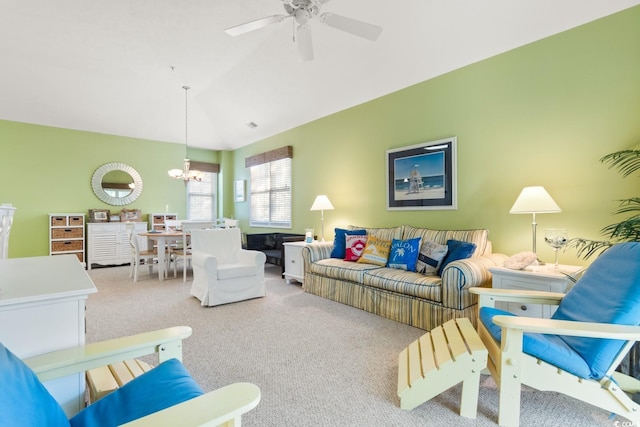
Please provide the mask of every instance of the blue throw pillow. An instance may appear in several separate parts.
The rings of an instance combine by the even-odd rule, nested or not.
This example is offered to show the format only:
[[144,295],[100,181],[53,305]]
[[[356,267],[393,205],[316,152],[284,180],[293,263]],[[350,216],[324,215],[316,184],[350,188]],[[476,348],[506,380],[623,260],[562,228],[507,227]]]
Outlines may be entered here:
[[62,408],[46,389],[33,372],[24,362],[0,344],[0,426],[69,426],[69,422]]
[[335,228],[335,234],[333,246],[331,254],[331,258],[335,258],[344,259],[346,254],[346,235],[366,235],[366,230],[348,230],[339,228]]
[[440,275],[446,266],[450,263],[458,260],[470,258],[476,250],[476,244],[468,242],[465,242],[451,239],[447,241],[448,252],[440,266],[438,271],[438,275]]
[[112,392],[86,408],[70,420],[72,427],[104,427],[117,426],[170,407],[201,395],[203,391],[192,378],[180,361],[176,359],[170,359],[131,381],[122,387]]
[[388,260],[387,267],[411,271],[416,271],[416,265],[421,245],[422,237],[405,240],[393,239],[392,242]]

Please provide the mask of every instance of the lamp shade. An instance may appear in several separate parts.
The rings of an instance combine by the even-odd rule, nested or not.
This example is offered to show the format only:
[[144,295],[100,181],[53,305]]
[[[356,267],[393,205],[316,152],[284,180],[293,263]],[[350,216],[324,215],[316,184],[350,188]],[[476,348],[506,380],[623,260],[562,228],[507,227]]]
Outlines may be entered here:
[[333,210],[334,208],[332,204],[326,195],[318,195],[315,199],[310,209],[311,211],[324,210]]
[[509,212],[510,214],[555,213],[561,212],[561,209],[545,189],[543,186],[531,186],[523,189]]

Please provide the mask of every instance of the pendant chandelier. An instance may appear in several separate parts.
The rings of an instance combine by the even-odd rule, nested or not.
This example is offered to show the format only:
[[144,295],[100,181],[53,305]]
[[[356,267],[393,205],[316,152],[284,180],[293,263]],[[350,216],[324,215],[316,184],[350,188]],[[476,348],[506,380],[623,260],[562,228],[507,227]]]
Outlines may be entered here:
[[182,169],[172,169],[168,171],[169,176],[173,179],[179,180],[183,180],[185,185],[190,181],[201,181],[202,177],[199,171],[190,171],[190,161],[188,157],[188,99],[187,94],[190,87],[188,86],[181,87],[185,90],[185,155],[183,167]]

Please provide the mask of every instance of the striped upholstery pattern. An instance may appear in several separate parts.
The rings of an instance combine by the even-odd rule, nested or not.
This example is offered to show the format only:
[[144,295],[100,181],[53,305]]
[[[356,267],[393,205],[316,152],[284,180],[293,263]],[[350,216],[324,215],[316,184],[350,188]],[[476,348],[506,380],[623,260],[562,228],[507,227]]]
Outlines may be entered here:
[[402,239],[403,234],[404,226],[393,227],[391,228],[371,228],[349,225],[351,226],[346,227],[351,230],[356,230],[365,229],[368,236],[371,235],[383,240],[391,241],[395,238],[396,239]]
[[417,237],[421,237],[425,240],[444,245],[450,239],[473,243],[476,244],[476,250],[473,255],[475,257],[490,253],[490,246],[487,253],[488,230],[484,229],[458,230],[436,230],[421,228],[417,228],[406,225],[404,229],[403,239],[408,239]]
[[441,288],[442,280],[439,276],[426,276],[422,274],[399,269],[387,268],[378,268],[378,269],[366,271],[361,282],[364,285],[387,290],[393,292],[413,296],[430,300],[436,302],[440,302],[442,292]]
[[347,280],[357,282],[363,282],[363,275],[365,271],[375,269],[381,269],[382,267],[371,264],[359,263],[341,260],[341,259],[330,258],[326,259],[323,259],[310,264],[309,267],[310,271],[319,275],[341,280]]
[[466,317],[475,322],[477,318],[477,298],[468,292],[469,287],[490,286],[491,278],[488,268],[502,265],[507,255],[491,253],[491,242],[487,240],[488,230],[430,230],[404,226],[389,228],[365,228],[369,233],[385,240],[421,237],[443,244],[449,239],[473,242],[484,252],[483,257],[476,253],[472,258],[451,262],[442,273],[442,277],[422,275],[418,273],[344,261],[330,258],[332,242],[318,242],[304,247],[302,252],[305,268],[303,287],[305,291],[391,319],[423,329],[430,330],[454,318]]
[[471,287],[490,287],[492,278],[488,268],[496,266],[501,266],[508,257],[503,254],[491,254],[491,255],[472,257],[467,259],[455,261],[448,264],[442,272],[442,281],[444,285],[442,291],[442,302],[444,306],[453,307],[460,309],[468,307],[472,305],[477,305],[477,297],[467,291]]

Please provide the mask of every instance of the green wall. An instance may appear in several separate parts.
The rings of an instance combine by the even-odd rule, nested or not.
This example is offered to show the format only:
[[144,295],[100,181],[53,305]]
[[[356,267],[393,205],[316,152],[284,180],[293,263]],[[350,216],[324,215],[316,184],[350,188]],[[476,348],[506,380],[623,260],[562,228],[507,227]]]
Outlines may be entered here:
[[[270,230],[248,228],[249,202],[233,203],[233,180],[250,178],[244,163],[245,157],[285,145],[293,145],[293,232],[301,232],[308,227],[320,228],[320,213],[308,211],[317,194],[327,194],[337,209],[325,213],[325,233],[330,240],[334,227],[347,225],[388,226],[407,224],[436,228],[489,228],[495,251],[509,254],[531,249],[530,215],[508,215],[509,210],[523,186],[543,184],[562,208],[561,214],[538,215],[538,252],[543,259],[552,260],[552,251],[542,243],[541,235],[544,227],[567,226],[571,236],[600,238],[599,229],[615,221],[616,200],[639,194],[637,178],[623,178],[597,161],[602,155],[640,143],[640,6],[483,61],[296,128],[232,152],[225,151],[189,150],[189,156],[195,160],[221,163],[219,216],[236,217],[245,233]],[[89,184],[92,172],[103,163],[119,160],[136,168],[144,180],[143,195],[128,208],[140,208],[144,214],[168,209],[186,215],[184,184],[167,178],[166,170],[180,166],[185,151],[182,145],[11,122],[0,120],[0,203],[11,203],[18,208],[11,237],[10,257],[47,255],[47,212],[86,212],[91,208],[121,209],[103,204],[94,195]],[[385,211],[385,151],[450,136],[458,137],[458,209],[445,211]],[[586,264],[569,251],[561,256],[562,263]]]
[[[142,196],[125,208],[142,210],[144,221],[150,212],[177,212],[183,219],[186,215],[186,194],[183,182],[169,179],[167,170],[182,166],[184,155],[184,145],[137,139],[6,121],[0,121],[0,203],[12,203],[17,209],[11,234],[9,256],[18,257],[48,255],[48,213],[62,212],[87,213],[89,208],[110,209],[113,214],[118,213],[123,207],[106,205],[93,194],[90,181],[94,170],[106,162],[124,162],[140,172],[143,182]],[[219,153],[207,150],[189,149],[189,156],[194,160],[219,163]]]
[[[510,254],[531,249],[531,215],[509,215],[508,211],[524,186],[543,184],[563,210],[558,214],[538,215],[538,252],[542,258],[552,260],[552,251],[542,241],[544,227],[567,226],[571,236],[600,238],[599,229],[615,221],[611,214],[616,207],[615,201],[638,193],[637,180],[620,176],[598,162],[602,155],[640,143],[640,6],[502,54],[283,133],[236,151],[235,162],[236,178],[248,179],[244,157],[287,144],[294,147],[293,180],[293,229],[298,232],[307,227],[320,228],[320,212],[310,212],[309,208],[317,194],[327,194],[336,209],[325,213],[325,233],[330,239],[334,227],[347,225],[388,226],[407,224],[436,228],[489,228],[495,251]],[[448,137],[458,136],[458,209],[454,211],[387,211],[385,207],[385,150]],[[235,214],[244,229],[248,226],[249,202],[236,204]],[[564,263],[586,264],[568,250],[560,259]]]

